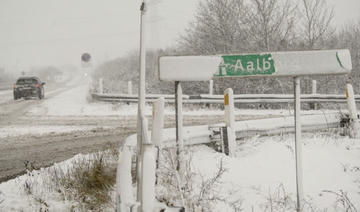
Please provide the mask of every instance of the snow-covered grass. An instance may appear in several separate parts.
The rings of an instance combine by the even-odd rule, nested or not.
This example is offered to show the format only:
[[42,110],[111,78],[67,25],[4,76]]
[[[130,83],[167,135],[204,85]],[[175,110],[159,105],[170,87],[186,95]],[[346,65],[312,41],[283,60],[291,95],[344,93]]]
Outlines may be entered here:
[[[211,211],[236,211],[235,209],[240,207],[244,211],[294,211],[296,198],[295,193],[295,180],[294,141],[292,133],[279,136],[265,137],[255,137],[237,141],[236,157],[231,158],[215,151],[206,145],[190,146],[187,153],[192,157],[190,165],[192,174],[189,180],[194,191],[188,195],[197,196],[196,192],[200,190],[207,180],[212,179],[219,170],[219,165],[221,161],[224,171],[211,188],[212,192],[208,197],[213,197],[204,202],[211,205]],[[305,205],[306,211],[360,211],[360,139],[352,139],[340,136],[338,132],[318,132],[314,134],[307,133],[303,135],[303,166]],[[78,155],[74,158],[49,168],[31,172],[28,174],[7,182],[0,184],[0,211],[16,210],[33,211],[43,207],[49,208],[53,211],[61,211],[80,207],[77,198],[63,197],[55,188],[59,188],[50,173],[55,169],[60,169],[64,172],[74,169],[74,161],[91,156]],[[166,198],[167,187],[166,183],[157,186],[157,197]],[[26,182],[32,182],[32,193],[26,192]],[[112,210],[111,206],[106,208],[105,209]]]
[[0,211],[90,211],[113,211],[113,185],[115,181],[116,164],[118,152],[114,150],[114,146],[108,145],[108,150],[86,155],[79,154],[69,160],[56,164],[51,167],[34,170],[28,169],[26,174],[4,183],[0,184]]

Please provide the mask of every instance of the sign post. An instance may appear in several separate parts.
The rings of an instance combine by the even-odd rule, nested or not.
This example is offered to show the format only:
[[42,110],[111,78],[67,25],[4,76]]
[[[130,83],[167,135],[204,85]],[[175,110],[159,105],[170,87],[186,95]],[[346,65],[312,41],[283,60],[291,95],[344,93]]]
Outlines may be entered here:
[[175,84],[175,105],[176,125],[176,141],[177,147],[176,151],[177,159],[177,171],[181,170],[180,169],[180,165],[181,153],[183,146],[183,125],[182,106],[182,92],[181,83],[178,81],[176,81]]
[[294,95],[295,117],[295,152],[296,174],[296,180],[297,202],[297,212],[299,212],[302,210],[303,192],[303,185],[302,174],[303,176],[302,167],[302,153],[301,132],[301,122],[300,118],[301,108],[300,96],[301,92],[300,85],[300,78],[298,77],[294,77]]

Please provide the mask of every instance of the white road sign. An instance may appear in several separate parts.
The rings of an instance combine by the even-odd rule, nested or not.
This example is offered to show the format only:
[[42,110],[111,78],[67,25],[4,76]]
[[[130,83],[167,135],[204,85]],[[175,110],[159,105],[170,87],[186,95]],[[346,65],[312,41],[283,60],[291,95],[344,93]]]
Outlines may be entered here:
[[306,51],[280,52],[244,54],[234,55],[197,56],[164,56],[159,58],[159,72],[160,80],[169,81],[206,81],[213,78],[226,77],[249,77],[290,76],[321,75],[346,74],[351,71],[352,67],[351,59],[349,50],[345,49],[343,50],[328,50]]

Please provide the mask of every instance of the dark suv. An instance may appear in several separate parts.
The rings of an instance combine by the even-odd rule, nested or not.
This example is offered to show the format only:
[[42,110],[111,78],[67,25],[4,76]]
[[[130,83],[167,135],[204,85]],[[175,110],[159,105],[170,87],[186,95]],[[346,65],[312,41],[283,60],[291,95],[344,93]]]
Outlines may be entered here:
[[14,100],[16,100],[23,97],[26,99],[32,97],[36,97],[40,99],[44,98],[44,88],[45,82],[41,82],[41,80],[37,77],[20,77],[16,82],[14,85],[14,88],[13,92],[14,96]]

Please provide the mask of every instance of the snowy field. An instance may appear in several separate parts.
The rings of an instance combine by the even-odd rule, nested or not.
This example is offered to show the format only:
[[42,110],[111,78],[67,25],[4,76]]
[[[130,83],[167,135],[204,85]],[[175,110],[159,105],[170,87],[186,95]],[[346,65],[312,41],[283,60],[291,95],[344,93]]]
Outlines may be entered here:
[[[239,143],[235,158],[229,158],[204,146],[199,146],[193,149],[193,163],[196,171],[202,175],[210,175],[216,171],[216,165],[222,159],[227,170],[221,179],[223,184],[219,186],[219,194],[242,200],[242,208],[246,211],[272,211],[271,207],[275,211],[294,211],[296,198],[295,193],[295,177],[294,144],[293,135],[282,135],[284,136],[255,138],[248,139]],[[316,211],[352,211],[342,207],[340,197],[331,192],[339,193],[344,192],[357,209],[360,210],[360,139],[355,140],[343,137],[330,137],[319,134],[305,134],[303,144],[303,163],[304,191],[307,211],[311,211],[311,207]],[[223,211],[221,204],[219,204],[216,211]]]
[[[87,85],[83,85],[74,88],[45,101],[41,104],[37,105],[30,110],[27,115],[32,116],[38,116],[42,115],[51,116],[135,116],[137,113],[137,104],[113,103],[93,102],[89,102],[89,90]],[[235,115],[273,115],[286,116],[293,115],[292,109],[286,110],[262,110],[240,109],[235,109]],[[219,109],[199,108],[191,108],[184,106],[184,115],[194,116],[213,115],[223,115],[224,111]],[[313,111],[310,110],[306,111],[302,111],[302,114],[321,114],[335,111],[319,111],[317,110]],[[165,115],[171,115],[175,114],[175,110],[173,106],[167,106],[165,109]],[[152,115],[152,105],[147,104],[144,112],[148,115]]]
[[[279,136],[267,137],[255,137],[244,140],[237,141],[236,157],[231,158],[215,151],[209,147],[203,145],[193,146],[188,149],[191,156],[191,171],[195,173],[191,180],[193,187],[193,193],[189,194],[195,198],[203,180],[214,176],[222,160],[225,170],[218,183],[212,189],[215,200],[204,202],[210,206],[213,211],[235,211],[234,206],[239,207],[246,211],[294,211],[296,198],[295,193],[295,178],[294,145],[293,134]],[[354,211],[346,208],[353,207],[360,210],[360,140],[327,133],[304,134],[303,147],[304,184],[305,202],[306,211]],[[38,171],[35,171],[4,183],[0,184],[0,211],[33,211],[47,208],[51,211],[68,211],[75,203],[70,200],[63,200],[53,188],[49,168]],[[71,167],[71,161],[90,156],[78,155],[74,158],[54,166],[66,170]],[[157,185],[157,197],[167,195],[164,185]],[[23,190],[29,182],[32,182],[32,193],[28,194]],[[39,203],[39,198],[47,204]],[[110,206],[107,210],[114,210]]]

